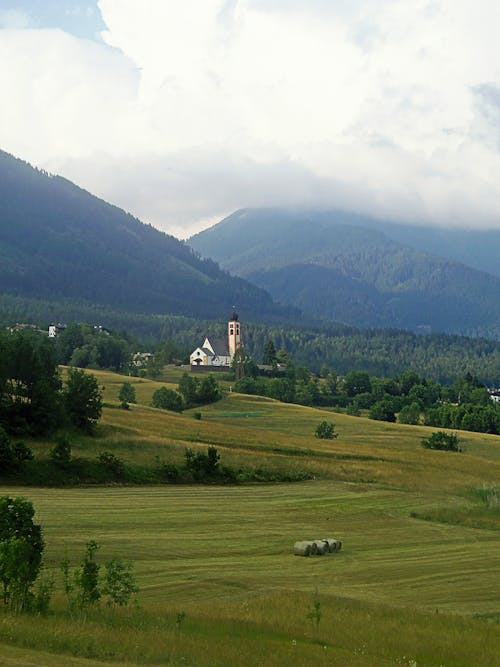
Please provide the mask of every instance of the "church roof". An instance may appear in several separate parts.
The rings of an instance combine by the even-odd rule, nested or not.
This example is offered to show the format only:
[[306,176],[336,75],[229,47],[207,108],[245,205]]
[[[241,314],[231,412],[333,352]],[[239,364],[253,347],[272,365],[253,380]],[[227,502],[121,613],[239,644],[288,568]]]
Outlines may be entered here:
[[[208,337],[208,340],[214,352],[212,353],[218,356],[228,356],[229,354],[228,345],[227,340],[223,339],[219,339]],[[207,354],[211,354],[211,351],[204,348]]]

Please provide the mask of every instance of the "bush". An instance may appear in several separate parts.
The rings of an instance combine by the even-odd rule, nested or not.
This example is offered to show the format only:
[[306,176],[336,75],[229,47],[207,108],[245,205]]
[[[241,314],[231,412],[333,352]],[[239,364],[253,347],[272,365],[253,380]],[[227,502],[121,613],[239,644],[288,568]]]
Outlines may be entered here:
[[64,468],[70,464],[71,458],[71,445],[69,441],[65,436],[60,436],[62,437],[57,438],[54,446],[50,452],[50,458],[51,462],[57,466]]
[[191,449],[186,449],[185,453],[186,467],[192,474],[195,480],[200,481],[207,478],[213,478],[220,474],[219,465],[220,457],[215,447],[209,446],[206,453],[200,452],[195,452]]
[[122,561],[120,558],[113,558],[105,564],[105,570],[104,585],[102,591],[108,598],[106,604],[111,607],[114,606],[127,606],[133,594],[137,593],[139,589],[136,584],[133,572],[133,567],[131,563]]
[[436,431],[428,438],[422,440],[422,445],[424,448],[437,450],[461,452],[462,451],[459,445],[459,437],[454,433],[447,433],[443,431]]
[[12,444],[9,437],[2,427],[0,427],[0,472],[8,474],[18,472],[22,467],[25,461],[33,459],[33,452],[23,443]]
[[128,382],[124,382],[121,387],[119,393],[118,398],[121,403],[136,403],[136,395],[135,388],[132,383]]
[[334,439],[338,437],[338,433],[335,433],[335,425],[332,423],[325,420],[318,425],[315,431],[315,437],[322,439]]
[[401,410],[398,415],[397,422],[403,424],[416,425],[420,423],[420,419],[421,409],[418,403],[413,402],[409,405],[404,406]]
[[181,394],[166,387],[162,387],[153,393],[152,402],[153,407],[170,410],[178,412],[182,412],[185,406],[184,400]]
[[122,477],[125,472],[125,465],[123,461],[112,453],[105,451],[100,454],[98,458],[101,465],[114,476],[119,478]]

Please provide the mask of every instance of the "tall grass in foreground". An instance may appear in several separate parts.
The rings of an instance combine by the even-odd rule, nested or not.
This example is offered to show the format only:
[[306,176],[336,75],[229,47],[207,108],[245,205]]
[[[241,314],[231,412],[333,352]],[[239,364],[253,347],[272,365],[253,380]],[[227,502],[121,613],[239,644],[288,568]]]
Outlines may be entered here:
[[383,667],[391,665],[404,665],[408,667],[494,667],[499,664],[499,626],[487,622],[443,614],[426,614],[321,595],[321,621],[312,624],[308,612],[315,598],[313,594],[277,592],[269,595],[246,598],[228,603],[221,601],[205,605],[185,605],[182,609],[159,605],[143,610],[96,611],[79,621],[68,618],[62,611],[45,618],[37,618],[4,616],[0,618],[0,641],[22,647],[36,648],[58,654],[63,665],[65,656],[78,656],[93,660],[142,665],[152,664],[212,667],[227,665],[250,667],[315,664],[348,667]]

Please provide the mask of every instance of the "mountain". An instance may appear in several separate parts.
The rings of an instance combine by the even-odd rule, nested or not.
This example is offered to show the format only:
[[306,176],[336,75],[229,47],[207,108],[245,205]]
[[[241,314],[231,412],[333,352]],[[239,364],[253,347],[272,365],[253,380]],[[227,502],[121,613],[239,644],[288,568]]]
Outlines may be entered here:
[[0,293],[56,301],[68,299],[110,306],[115,309],[141,313],[168,313],[198,317],[226,317],[234,303],[244,312],[246,318],[284,318],[291,310],[277,306],[265,291],[240,278],[231,276],[211,260],[202,260],[184,243],[141,222],[122,210],[101,200],[63,178],[40,171],[0,150]]
[[500,277],[410,245],[411,233],[407,233],[406,244],[389,237],[390,230],[403,235],[404,227],[340,211],[308,211],[277,209],[244,209],[236,212],[213,227],[189,238],[190,245],[202,255],[214,259],[231,272],[248,279],[267,290],[278,300],[297,307],[312,316],[367,327],[396,327],[416,330],[479,334],[500,336]]

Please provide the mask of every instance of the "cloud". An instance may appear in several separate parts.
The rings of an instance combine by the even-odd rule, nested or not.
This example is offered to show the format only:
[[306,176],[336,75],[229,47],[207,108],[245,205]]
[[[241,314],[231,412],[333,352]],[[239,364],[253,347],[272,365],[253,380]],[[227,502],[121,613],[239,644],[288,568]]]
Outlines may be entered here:
[[157,226],[183,235],[242,206],[277,205],[337,206],[399,219],[469,226],[500,226],[500,160],[499,143],[500,51],[496,27],[500,20],[500,6],[493,0],[474,3],[470,0],[343,0],[333,3],[326,0],[185,0],[181,3],[170,0],[100,0],[99,7],[106,29],[102,34],[103,45],[79,40],[57,30],[0,30],[0,86],[9,93],[0,111],[0,146],[66,176]]

